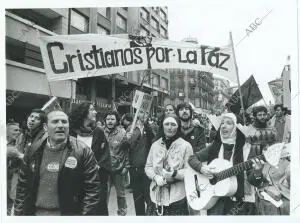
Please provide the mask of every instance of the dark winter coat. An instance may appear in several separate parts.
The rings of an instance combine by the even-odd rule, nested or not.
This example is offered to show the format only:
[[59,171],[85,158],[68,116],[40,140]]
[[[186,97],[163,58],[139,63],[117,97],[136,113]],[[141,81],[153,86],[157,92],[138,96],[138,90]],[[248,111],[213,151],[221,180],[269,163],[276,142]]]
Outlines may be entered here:
[[[80,141],[73,137],[69,137],[64,149],[62,160],[60,167],[58,179],[58,184],[59,202],[61,215],[97,215],[99,210],[98,205],[99,201],[100,187],[97,162],[93,154],[92,150]],[[16,198],[14,206],[14,215],[35,215],[35,205],[38,191],[40,167],[45,146],[47,140],[45,140],[38,148],[34,148],[34,153],[30,156],[25,154],[24,161],[21,166]],[[77,161],[75,168],[70,168],[65,166],[66,161],[68,157],[74,157]]]

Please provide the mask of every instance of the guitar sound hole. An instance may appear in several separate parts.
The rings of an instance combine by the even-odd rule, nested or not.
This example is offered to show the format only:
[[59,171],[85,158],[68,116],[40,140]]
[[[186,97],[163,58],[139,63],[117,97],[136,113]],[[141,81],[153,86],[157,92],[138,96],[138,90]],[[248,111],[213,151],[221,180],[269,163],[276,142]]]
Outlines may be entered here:
[[215,177],[209,180],[211,185],[215,185],[217,182],[217,178]]

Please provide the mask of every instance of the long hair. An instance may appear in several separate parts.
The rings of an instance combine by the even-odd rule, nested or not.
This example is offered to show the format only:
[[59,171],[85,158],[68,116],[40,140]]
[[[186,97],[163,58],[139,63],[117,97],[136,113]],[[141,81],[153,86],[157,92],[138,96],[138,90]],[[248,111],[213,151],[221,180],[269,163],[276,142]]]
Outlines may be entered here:
[[88,102],[84,102],[72,108],[72,110],[69,116],[70,128],[70,130],[78,129],[83,126],[84,119],[88,116],[89,111],[90,107],[91,104],[92,106],[92,103]]
[[117,124],[116,122],[117,127],[120,123],[120,117],[118,112],[113,110],[111,110],[107,112],[106,113],[104,116],[105,126],[106,124],[106,120],[107,116],[112,115],[114,115],[116,118]]

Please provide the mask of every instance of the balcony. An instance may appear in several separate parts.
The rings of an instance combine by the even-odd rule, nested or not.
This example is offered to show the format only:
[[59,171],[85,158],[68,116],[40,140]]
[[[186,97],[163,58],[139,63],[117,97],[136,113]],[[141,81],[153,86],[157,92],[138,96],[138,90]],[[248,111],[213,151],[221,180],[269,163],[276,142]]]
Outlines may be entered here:
[[140,20],[141,24],[147,28],[150,26],[150,16],[149,19],[145,19],[145,18],[140,16],[141,19]]
[[56,33],[50,31],[27,20],[13,14],[9,12],[6,12],[6,37],[8,37],[12,39],[15,39],[22,42],[26,42],[39,47],[38,33],[42,37],[43,36],[56,35]]
[[116,29],[116,33],[118,34],[122,34],[127,33],[127,31],[117,26]]
[[[72,93],[72,87],[71,80],[58,81],[52,82],[48,82],[45,73],[44,69],[39,68],[20,63],[14,61],[6,60],[6,79],[7,89],[15,91],[19,91],[37,94],[45,95],[49,95],[52,92],[55,96],[59,97],[70,98]],[[49,86],[51,86],[51,91],[50,93]],[[77,86],[75,84],[73,87]]]

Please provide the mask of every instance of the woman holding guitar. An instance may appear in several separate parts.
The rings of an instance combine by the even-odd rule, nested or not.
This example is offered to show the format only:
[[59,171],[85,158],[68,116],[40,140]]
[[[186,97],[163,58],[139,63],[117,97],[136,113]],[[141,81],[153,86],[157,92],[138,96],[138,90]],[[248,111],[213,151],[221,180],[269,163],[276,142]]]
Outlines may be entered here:
[[148,209],[148,215],[189,215],[184,184],[184,175],[187,164],[188,157],[193,154],[193,150],[191,144],[187,142],[180,137],[180,122],[175,114],[169,114],[164,117],[163,122],[163,136],[153,143],[150,150],[145,167],[146,174],[152,181],[150,187],[150,195],[152,203]]
[[[244,161],[243,152],[243,148],[245,144],[245,136],[240,130],[236,128],[237,120],[236,116],[232,113],[226,113],[222,115],[220,128],[215,139],[212,144],[199,152],[193,155],[189,158],[188,162],[192,169],[202,174],[208,178],[213,180],[214,177],[217,172],[218,167],[210,165],[203,165],[204,162],[210,163],[217,158],[226,160],[232,163],[233,166],[238,164]],[[207,210],[207,215],[230,215],[241,214],[243,208],[244,186],[244,172],[240,172],[240,173],[236,175],[237,181],[237,189],[235,193],[230,197],[226,196],[220,197],[212,207]]]

